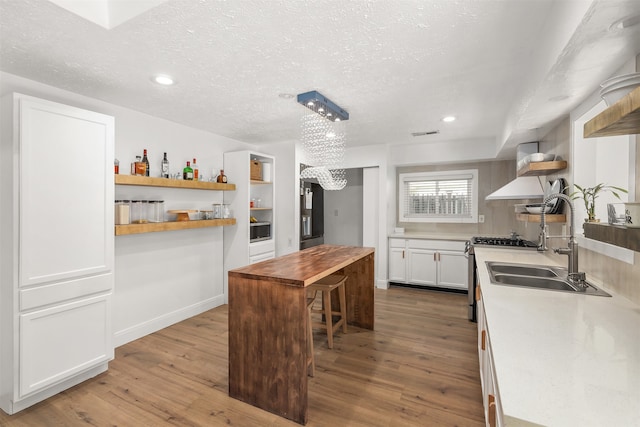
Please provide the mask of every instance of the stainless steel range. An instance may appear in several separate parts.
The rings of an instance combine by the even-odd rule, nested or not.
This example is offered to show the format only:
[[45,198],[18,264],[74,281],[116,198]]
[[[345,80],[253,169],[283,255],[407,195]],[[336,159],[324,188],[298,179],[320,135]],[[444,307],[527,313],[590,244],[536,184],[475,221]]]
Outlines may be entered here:
[[468,270],[469,274],[468,287],[468,319],[474,322],[477,322],[476,311],[476,301],[475,296],[477,284],[477,268],[475,260],[475,253],[474,248],[479,246],[490,247],[514,249],[521,249],[536,250],[538,246],[537,243],[520,238],[517,234],[513,233],[510,237],[473,237],[467,242],[467,246],[465,251],[468,255],[468,259],[469,265]]

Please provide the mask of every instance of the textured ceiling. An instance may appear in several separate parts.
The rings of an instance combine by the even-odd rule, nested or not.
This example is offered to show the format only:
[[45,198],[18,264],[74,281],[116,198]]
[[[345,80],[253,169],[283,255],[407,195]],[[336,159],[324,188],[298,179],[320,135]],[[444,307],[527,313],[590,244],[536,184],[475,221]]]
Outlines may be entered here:
[[[0,68],[4,71],[245,142],[258,143],[299,139],[299,120],[305,107],[278,95],[318,90],[350,113],[348,145],[395,144],[450,140],[484,140],[496,145],[496,152],[527,138],[573,108],[597,88],[598,84],[640,51],[639,26],[623,31],[608,30],[613,21],[640,12],[640,1],[454,0],[341,0],[250,0],[236,1],[170,0],[108,30],[44,0],[0,0]],[[179,83],[171,88],[150,83],[151,74],[170,73]],[[437,129],[440,134],[415,138],[410,133]],[[442,116],[453,114],[459,118],[452,124],[441,123]]]

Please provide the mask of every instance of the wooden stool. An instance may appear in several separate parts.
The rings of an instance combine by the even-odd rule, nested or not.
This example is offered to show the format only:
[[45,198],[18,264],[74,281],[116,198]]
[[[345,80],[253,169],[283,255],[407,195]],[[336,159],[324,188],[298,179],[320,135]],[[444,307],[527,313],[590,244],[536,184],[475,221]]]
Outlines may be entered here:
[[[329,350],[333,348],[333,331],[342,325],[343,333],[347,333],[347,323],[345,283],[347,279],[347,275],[334,274],[323,278],[308,286],[309,291],[322,291],[322,298],[323,310],[310,308],[310,313],[324,313],[325,317],[325,323],[315,321],[314,325],[327,329],[328,345]],[[340,312],[332,311],[331,296],[331,292],[337,288],[339,292],[339,298]],[[337,315],[341,318],[335,323],[333,323],[333,315]]]
[[313,340],[313,330],[311,312],[312,306],[316,298],[317,291],[313,291],[312,296],[308,293],[307,296],[308,323],[308,348],[307,367],[309,370],[308,375],[314,378],[315,372],[314,349]]

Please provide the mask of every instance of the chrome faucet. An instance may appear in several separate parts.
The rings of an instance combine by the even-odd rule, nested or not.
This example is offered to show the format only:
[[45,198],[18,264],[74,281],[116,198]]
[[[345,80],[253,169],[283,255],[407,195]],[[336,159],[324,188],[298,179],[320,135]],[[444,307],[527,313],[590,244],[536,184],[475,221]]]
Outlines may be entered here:
[[[541,211],[541,220],[538,250],[543,251],[547,250],[546,241],[551,238],[569,238],[568,247],[564,248],[556,248],[552,250],[556,253],[568,256],[568,280],[583,289],[587,288],[585,273],[578,271],[578,245],[574,234],[575,222],[574,207],[570,198],[564,194],[560,193],[555,193],[546,197],[543,201],[543,207]],[[545,221],[545,212],[547,203],[557,198],[564,200],[569,205],[570,209],[571,220],[569,232],[569,236],[547,236],[547,227]]]

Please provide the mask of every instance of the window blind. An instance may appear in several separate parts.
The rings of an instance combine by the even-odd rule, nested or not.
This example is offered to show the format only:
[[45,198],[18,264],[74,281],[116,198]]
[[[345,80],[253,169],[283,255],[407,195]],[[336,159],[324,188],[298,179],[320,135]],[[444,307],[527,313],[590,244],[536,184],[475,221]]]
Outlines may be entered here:
[[448,174],[434,173],[405,174],[401,175],[400,198],[401,204],[400,209],[401,221],[450,222],[474,222],[477,209],[475,205],[477,200],[475,178],[477,174],[458,172],[454,171]]

